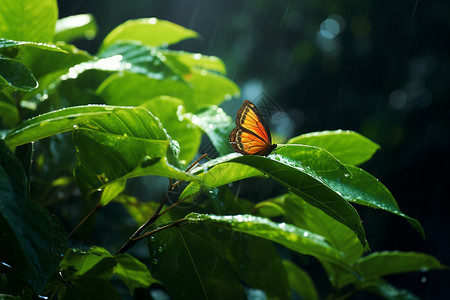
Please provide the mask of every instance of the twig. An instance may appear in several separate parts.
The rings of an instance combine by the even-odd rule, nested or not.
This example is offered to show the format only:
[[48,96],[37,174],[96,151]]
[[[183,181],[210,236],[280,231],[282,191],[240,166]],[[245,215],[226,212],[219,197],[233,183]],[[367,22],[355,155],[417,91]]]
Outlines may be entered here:
[[89,212],[85,217],[72,231],[68,236],[68,239],[70,239],[75,232],[93,215],[100,209],[103,207],[100,203],[100,201],[99,201],[94,208],[94,209]]
[[[137,242],[144,237],[150,235],[147,233],[142,236],[140,236],[143,231],[149,226],[156,221],[159,217],[170,209],[174,206],[178,205],[181,201],[178,201],[173,205],[167,209],[161,214],[161,211],[168,198],[170,192],[174,190],[182,182],[182,180],[177,181],[173,184],[171,179],[170,181],[170,185],[167,192],[165,197],[160,203],[157,209],[149,219],[149,220],[139,227],[127,241],[116,251],[115,255],[119,254],[124,253],[130,248]],[[192,168],[198,164],[200,160],[204,158],[207,154],[206,153],[203,155],[188,167],[185,172],[189,172]],[[158,231],[168,227],[162,227],[158,229]],[[180,220],[173,224],[178,224]]]

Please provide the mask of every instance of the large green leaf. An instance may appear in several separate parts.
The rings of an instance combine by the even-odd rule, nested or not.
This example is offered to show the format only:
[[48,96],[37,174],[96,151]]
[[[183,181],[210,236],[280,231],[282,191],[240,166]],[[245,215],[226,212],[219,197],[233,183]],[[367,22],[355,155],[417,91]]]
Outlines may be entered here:
[[362,205],[378,209],[381,209],[404,218],[425,238],[425,235],[422,227],[417,220],[408,216],[401,212],[394,198],[388,189],[377,179],[360,168],[349,165],[347,167],[352,174],[352,177],[347,177],[343,178],[336,173],[321,174],[324,179],[331,188],[341,194],[346,200]]
[[355,267],[358,268],[365,279],[371,279],[387,275],[410,272],[423,272],[431,270],[448,269],[448,267],[443,265],[433,256],[427,254],[414,252],[387,251],[383,252],[377,252],[366,256],[359,259]]
[[60,52],[64,53],[66,51],[53,44],[35,42],[25,41],[19,41],[2,38],[0,38],[0,52],[4,55],[13,58],[17,55],[10,56],[6,54],[10,53],[13,54],[17,54],[17,50],[21,50],[24,48],[35,48],[43,50],[56,52]]
[[387,282],[381,279],[371,280],[364,283],[357,287],[358,290],[368,291],[376,294],[382,297],[387,300],[421,300],[419,298],[408,291],[403,289],[399,289],[393,286]]
[[180,154],[179,158],[182,163],[186,165],[188,163],[194,158],[198,151],[201,140],[201,131],[197,126],[193,126],[191,122],[187,119],[186,119],[182,113],[183,107],[183,101],[179,99],[166,96],[161,96],[144,102],[140,106],[145,108],[154,114],[159,119],[170,136],[180,144]]
[[329,131],[315,132],[301,135],[293,138],[288,141],[289,144],[301,144],[315,146],[323,148],[327,150],[344,164],[357,165],[369,160],[375,152],[379,149],[379,145],[378,145],[365,137],[353,131],[335,130],[337,131]]
[[61,41],[68,42],[80,38],[86,38],[91,39],[96,36],[97,30],[97,25],[94,18],[91,14],[81,14],[70,16],[57,20],[55,30],[54,41]]
[[31,71],[25,66],[19,62],[15,60],[4,57],[0,55],[0,88],[5,87],[10,87],[17,90],[28,91],[32,91],[38,87],[38,83]]
[[105,103],[112,105],[133,105],[137,106],[142,104],[146,101],[156,97],[167,96],[184,100],[192,97],[192,88],[184,82],[179,81],[161,80],[152,78],[139,74],[128,73],[126,74],[116,74],[112,75],[99,86],[96,92],[105,100]]
[[76,249],[68,249],[65,254],[63,259],[60,264],[60,270],[65,280],[75,281],[90,278],[95,279],[110,280],[113,275],[117,275],[129,289],[131,293],[137,288],[146,288],[158,281],[151,276],[150,272],[144,264],[129,254],[121,254],[114,256],[109,253],[105,248],[94,246],[87,251],[83,251]]
[[148,244],[151,261],[150,270],[153,276],[161,282],[174,299],[245,299],[245,294],[241,284],[228,263],[210,244],[201,237],[191,232],[188,226],[184,226],[180,228],[176,227],[161,231],[148,239]]
[[196,32],[165,20],[159,20],[156,18],[142,18],[144,19],[129,20],[113,29],[105,38],[101,47],[105,48],[119,41],[138,41],[150,46],[155,47],[165,46],[176,43],[182,40],[190,38],[194,38],[198,36]]
[[228,261],[236,274],[250,287],[264,291],[269,298],[280,299],[291,299],[289,291],[287,275],[281,260],[273,244],[267,240],[231,230],[223,230],[219,225],[204,223],[203,226],[188,226],[189,230],[204,240],[209,244]]
[[326,242],[325,238],[321,236],[290,224],[282,223],[275,223],[268,219],[249,215],[236,215],[222,216],[205,214],[191,213],[184,218],[192,223],[210,223],[221,228],[252,235],[278,243],[290,249],[303,254],[311,255],[329,262],[348,268],[347,260],[344,254],[331,246]]
[[126,109],[130,110],[131,108],[97,105],[90,105],[88,106],[72,107],[54,111],[37,116],[24,122],[18,126],[5,137],[5,141],[10,147],[14,147],[51,136],[60,133],[72,130],[74,125],[76,125],[86,121],[92,118],[106,116],[114,113],[114,110]]
[[142,108],[133,108],[126,110],[118,110],[110,117],[94,119],[85,122],[73,131],[73,138],[77,151],[79,163],[74,171],[78,183],[82,191],[91,192],[102,188],[106,185],[114,182],[137,176],[154,175],[169,177],[184,180],[192,180],[196,178],[180,170],[176,167],[178,163],[175,152],[179,151],[167,135],[158,120],[149,112]]
[[52,39],[58,14],[57,2],[53,0],[2,0],[2,4],[0,10],[0,36],[8,39],[17,40],[37,42],[50,42]]
[[291,288],[297,292],[303,299],[313,300],[317,300],[319,299],[317,290],[311,278],[308,273],[300,268],[289,260],[283,260],[283,264],[287,272]]
[[192,53],[183,51],[165,50],[161,50],[162,54],[179,70],[184,73],[188,73],[195,69],[203,69],[218,72],[222,74],[226,74],[226,69],[225,65],[221,59],[215,56],[211,56],[205,55],[198,53]]
[[0,227],[2,231],[0,238],[1,249],[0,254],[2,263],[10,266],[10,272],[25,282],[38,294],[42,292],[46,283],[55,271],[66,245],[66,238],[64,230],[50,215],[47,211],[27,198],[27,186],[25,173],[20,163],[9,150],[5,143],[1,139],[0,144]]
[[[251,176],[266,174],[281,184],[310,204],[322,210],[327,214],[348,227],[356,233],[362,245],[367,247],[364,230],[357,212],[340,194],[328,186],[318,173],[328,173],[339,174],[343,178],[350,177],[348,170],[326,151],[319,148],[298,145],[282,148],[282,152],[296,158],[295,160],[278,154],[272,155],[268,158],[257,156],[244,156],[233,154],[225,156],[202,165],[200,171],[218,163],[238,163],[238,165],[228,164],[224,166],[214,167],[202,176],[202,183],[212,188]],[[187,187],[179,197],[188,197],[198,192],[201,188],[195,183]],[[259,171],[252,171],[248,166]]]
[[263,208],[264,206],[279,205],[284,213],[287,222],[310,231],[324,236],[329,243],[338,250],[345,253],[350,263],[354,262],[363,255],[364,250],[359,241],[355,233],[341,223],[332,218],[319,209],[309,204],[299,197],[293,194],[286,194],[273,199],[256,204],[258,208]]
[[133,43],[123,43],[114,44],[103,50],[99,55],[99,57],[104,58],[111,57],[116,55],[121,57],[121,61],[131,65],[130,72],[144,74],[151,78],[159,80],[182,81],[182,79],[175,68],[172,67],[166,60],[162,53],[156,48],[144,45]]
[[230,128],[234,127],[234,122],[231,117],[226,114],[223,109],[214,105],[202,110],[195,114],[189,113],[182,114],[182,117],[188,119],[202,130],[207,134],[211,142],[217,151],[220,155],[224,155],[229,153],[233,151],[229,143],[229,137]]

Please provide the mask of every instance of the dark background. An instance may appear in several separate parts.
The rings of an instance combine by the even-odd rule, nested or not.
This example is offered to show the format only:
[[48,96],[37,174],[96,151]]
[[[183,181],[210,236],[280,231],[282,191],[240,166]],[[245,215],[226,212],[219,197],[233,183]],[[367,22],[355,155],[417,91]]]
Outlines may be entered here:
[[[424,241],[405,220],[387,213],[358,207],[367,232],[367,237],[373,251],[391,250],[418,251],[434,255],[444,264],[450,265],[450,224],[448,217],[450,182],[449,170],[450,94],[450,1],[384,1],[380,0],[338,1],[275,1],[263,0],[245,1],[179,0],[161,1],[75,0],[71,1],[59,1],[60,17],[82,13],[94,14],[99,26],[98,36],[91,41],[83,40],[74,43],[81,48],[95,54],[101,41],[109,31],[126,20],[144,17],[155,17],[168,20],[194,30],[201,35],[200,39],[181,42],[173,48],[217,56],[223,59],[228,69],[228,76],[240,86],[243,98],[253,100],[257,98],[272,99],[280,113],[271,118],[275,136],[281,139],[313,131],[343,129],[355,130],[376,142],[382,147],[370,161],[361,166],[378,178],[390,189],[403,212],[419,220],[424,228],[427,237]],[[389,282],[399,287],[411,290],[422,299],[450,299],[450,275],[445,270],[387,277]],[[242,99],[234,99],[225,105],[233,117]],[[365,293],[353,299],[365,299]]]

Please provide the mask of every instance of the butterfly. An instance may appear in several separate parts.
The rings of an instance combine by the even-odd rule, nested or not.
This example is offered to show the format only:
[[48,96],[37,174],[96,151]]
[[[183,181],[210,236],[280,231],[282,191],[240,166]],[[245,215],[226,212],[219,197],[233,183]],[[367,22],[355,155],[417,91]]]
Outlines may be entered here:
[[245,100],[237,113],[236,122],[236,127],[231,132],[229,136],[231,145],[235,151],[244,155],[253,155],[268,156],[277,146],[277,144],[272,144],[271,135],[270,131],[261,114],[254,104],[250,100]]

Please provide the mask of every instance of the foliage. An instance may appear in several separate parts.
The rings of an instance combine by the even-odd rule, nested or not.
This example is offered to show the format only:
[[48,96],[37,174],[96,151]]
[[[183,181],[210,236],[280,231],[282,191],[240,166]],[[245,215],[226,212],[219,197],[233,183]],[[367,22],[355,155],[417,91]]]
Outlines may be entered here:
[[[0,246],[0,299],[14,299],[20,297],[27,299],[43,294],[61,299],[102,298],[114,299],[164,289],[174,298],[245,298],[258,289],[270,298],[288,299],[295,293],[306,299],[317,299],[325,292],[316,290],[314,279],[297,263],[301,259],[316,259],[322,266],[330,281],[329,299],[343,299],[360,290],[374,292],[388,299],[395,295],[413,298],[407,291],[398,290],[383,279],[385,275],[446,268],[433,257],[422,253],[392,251],[363,254],[370,249],[360,217],[353,204],[379,209],[402,217],[424,236],[420,222],[402,213],[388,189],[374,177],[356,166],[370,159],[379,146],[356,132],[340,131],[315,132],[296,137],[267,157],[237,155],[227,146],[229,128],[234,126],[232,119],[218,105],[239,94],[239,88],[227,77],[224,63],[217,57],[169,49],[169,46],[185,39],[198,37],[197,33],[170,22],[153,18],[128,21],[114,29],[104,40],[98,54],[91,55],[68,43],[72,40],[92,35],[97,29],[93,16],[83,15],[57,20],[56,0],[38,1],[6,0],[0,9],[0,114],[3,139],[0,143]],[[69,246],[88,219],[112,203],[128,213],[140,227],[127,241],[114,241],[122,245],[114,255],[103,247],[91,244],[84,250]],[[255,176],[262,184],[272,179],[287,190],[281,195],[258,202],[238,198],[232,183]],[[151,202],[144,201],[142,194],[134,197],[127,188],[127,180],[148,176],[170,178],[166,196],[150,195]],[[63,226],[70,222],[64,218],[64,203],[73,202],[92,209],[69,236],[69,245]],[[206,134],[220,156],[205,162],[197,160],[201,139]],[[141,258],[147,265],[128,253],[143,239],[147,239],[148,255]],[[168,194],[179,188],[180,193],[176,201],[168,205]],[[118,221],[106,231],[126,225]],[[201,195],[206,195],[206,201],[197,201]],[[50,216],[48,208],[59,217]]]

